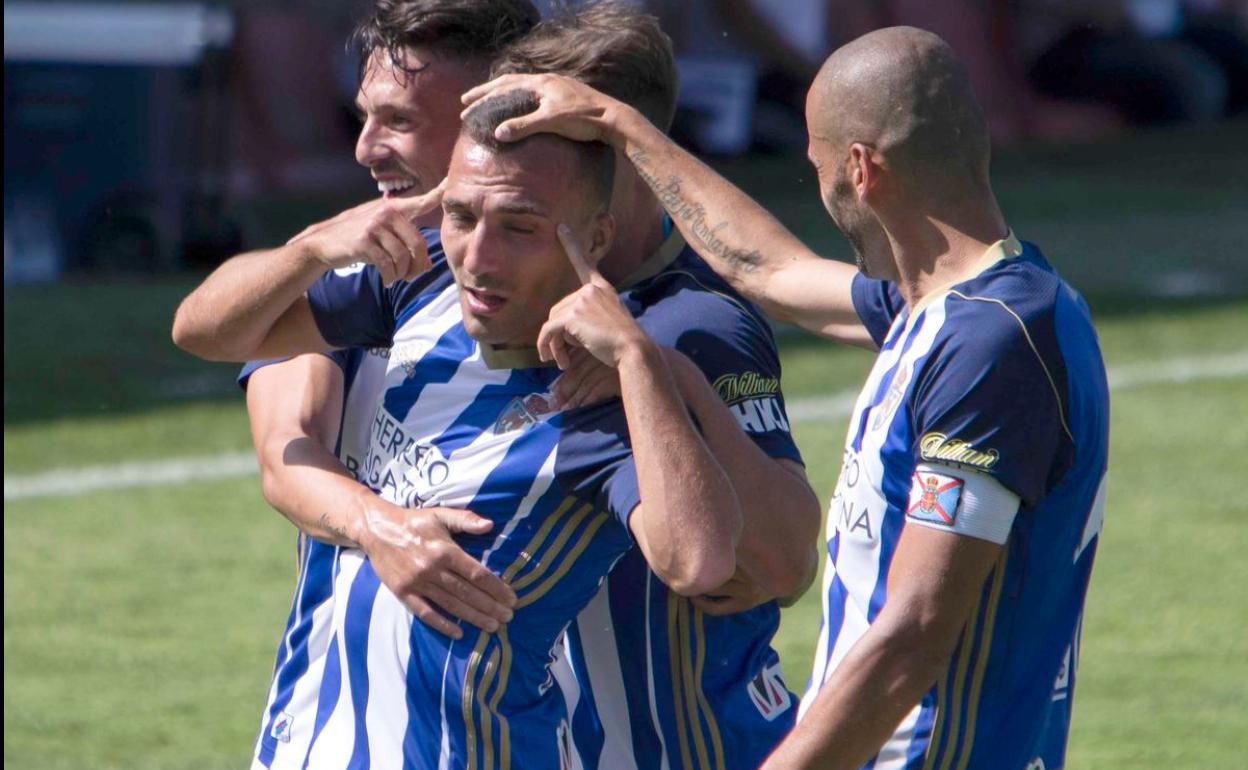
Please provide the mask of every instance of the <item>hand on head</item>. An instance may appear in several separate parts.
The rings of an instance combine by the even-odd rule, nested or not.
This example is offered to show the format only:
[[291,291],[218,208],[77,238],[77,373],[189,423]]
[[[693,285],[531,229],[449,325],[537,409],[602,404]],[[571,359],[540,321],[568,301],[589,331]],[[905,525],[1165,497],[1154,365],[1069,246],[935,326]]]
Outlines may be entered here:
[[574,79],[565,76],[548,74],[528,75],[511,74],[501,76],[468,91],[461,98],[466,107],[461,117],[478,102],[491,96],[517,90],[527,90],[537,94],[540,108],[530,114],[505,121],[495,131],[495,137],[501,141],[517,141],[537,133],[554,133],[575,141],[598,141],[611,144],[615,138],[609,130],[609,112],[621,105],[613,99]]

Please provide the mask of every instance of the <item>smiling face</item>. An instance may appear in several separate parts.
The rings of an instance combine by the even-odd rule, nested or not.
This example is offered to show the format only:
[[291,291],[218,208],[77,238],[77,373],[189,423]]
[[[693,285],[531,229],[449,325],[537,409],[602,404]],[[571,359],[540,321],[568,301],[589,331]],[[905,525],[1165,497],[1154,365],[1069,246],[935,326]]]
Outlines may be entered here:
[[460,126],[461,94],[482,81],[480,67],[435,53],[424,47],[412,47],[405,52],[404,70],[395,67],[384,51],[379,50],[369,57],[355,102],[363,123],[356,147],[356,160],[369,169],[381,193],[387,197],[418,195],[435,187],[444,177]]
[[538,333],[554,304],[579,287],[579,281],[557,237],[558,224],[567,224],[592,265],[597,262],[610,246],[614,221],[586,193],[576,151],[564,140],[540,135],[499,154],[463,136],[453,151],[443,202],[442,243],[459,290],[466,330],[476,340],[500,347],[527,347],[535,344]]

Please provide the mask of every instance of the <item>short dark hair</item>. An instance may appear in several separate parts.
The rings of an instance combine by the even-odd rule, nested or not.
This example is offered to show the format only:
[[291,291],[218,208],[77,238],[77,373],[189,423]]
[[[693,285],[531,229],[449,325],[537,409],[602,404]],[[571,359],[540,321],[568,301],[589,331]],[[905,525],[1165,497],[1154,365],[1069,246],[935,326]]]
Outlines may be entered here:
[[376,0],[372,12],[355,28],[350,44],[359,54],[361,73],[372,55],[383,51],[395,68],[404,71],[405,49],[415,46],[429,47],[438,53],[481,62],[483,67],[495,58],[504,46],[530,31],[541,18],[531,0]]
[[532,113],[538,109],[540,103],[535,93],[524,89],[516,89],[483,100],[475,104],[463,118],[460,134],[495,153],[504,153],[518,149],[534,139],[542,139],[563,142],[576,153],[579,169],[592,202],[605,211],[610,206],[615,170],[615,154],[611,147],[601,142],[580,142],[567,139],[556,134],[539,134],[514,142],[502,142],[495,137],[495,130],[505,121]]
[[635,108],[660,129],[668,131],[674,118],[678,88],[678,78],[671,40],[663,31],[656,17],[618,0],[601,0],[574,8],[560,6],[551,18],[540,23],[531,32],[508,45],[495,61],[490,76],[518,73],[551,73],[569,76]]

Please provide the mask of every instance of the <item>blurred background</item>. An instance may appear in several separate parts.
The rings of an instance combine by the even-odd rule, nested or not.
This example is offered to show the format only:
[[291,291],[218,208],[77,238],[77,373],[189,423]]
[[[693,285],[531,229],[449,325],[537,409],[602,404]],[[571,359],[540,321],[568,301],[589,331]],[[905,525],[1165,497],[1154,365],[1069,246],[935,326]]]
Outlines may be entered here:
[[[371,178],[353,159],[357,63],[344,44],[367,0],[238,0],[234,2],[5,2],[4,397],[5,766],[19,767],[239,767],[246,763],[293,584],[293,530],[261,500],[234,368],[198,362],[172,348],[168,333],[176,303],[217,263],[240,250],[276,246],[307,225],[376,195]],[[676,44],[683,88],[674,133],[830,258],[849,259],[849,250],[823,211],[805,153],[804,91],[825,56],[844,42],[883,25],[908,24],[936,31],[964,58],[987,113],[995,142],[994,183],[1014,232],[1034,242],[1090,300],[1110,366],[1115,402],[1109,515],[1089,604],[1070,767],[1239,768],[1248,745],[1248,558],[1248,472],[1248,0],[648,0]],[[835,483],[846,408],[872,357],[779,329],[790,413],[817,491],[826,501]],[[787,613],[779,642],[791,689],[803,689],[818,621],[818,596],[811,594]]]

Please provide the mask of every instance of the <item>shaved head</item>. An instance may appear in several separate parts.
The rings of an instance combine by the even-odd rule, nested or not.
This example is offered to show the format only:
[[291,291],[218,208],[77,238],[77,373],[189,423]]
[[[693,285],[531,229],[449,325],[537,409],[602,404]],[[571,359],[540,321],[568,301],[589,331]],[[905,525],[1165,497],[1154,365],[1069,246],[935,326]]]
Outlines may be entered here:
[[943,192],[969,185],[988,187],[989,140],[987,126],[966,72],[950,47],[936,34],[910,27],[891,27],[866,34],[835,51],[823,65],[810,90],[806,111],[812,140],[830,143],[834,152],[843,153],[855,141],[870,146],[887,158],[897,173],[929,186],[931,192]]

